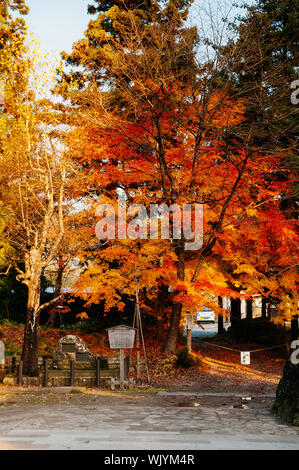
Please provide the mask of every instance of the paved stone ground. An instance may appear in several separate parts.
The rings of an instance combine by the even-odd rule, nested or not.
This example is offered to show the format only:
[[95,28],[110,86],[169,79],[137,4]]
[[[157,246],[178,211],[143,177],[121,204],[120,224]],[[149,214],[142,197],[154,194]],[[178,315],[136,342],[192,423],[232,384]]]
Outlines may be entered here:
[[5,397],[0,408],[0,450],[16,449],[21,450],[140,450],[144,449],[155,450],[299,450],[299,428],[287,426],[272,416],[270,410],[274,397],[254,397],[246,403],[246,408],[233,408],[241,404],[241,398],[230,394],[174,393],[122,393],[100,392],[76,393],[38,390],[24,392],[23,396],[11,394]]

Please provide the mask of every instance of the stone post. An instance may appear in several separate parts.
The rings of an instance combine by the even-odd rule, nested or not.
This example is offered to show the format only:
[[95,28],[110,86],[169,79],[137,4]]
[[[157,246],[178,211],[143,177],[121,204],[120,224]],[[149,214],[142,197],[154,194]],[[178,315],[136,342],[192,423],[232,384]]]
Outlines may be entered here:
[[3,341],[1,339],[0,342],[0,368],[4,368],[5,366],[5,346]]

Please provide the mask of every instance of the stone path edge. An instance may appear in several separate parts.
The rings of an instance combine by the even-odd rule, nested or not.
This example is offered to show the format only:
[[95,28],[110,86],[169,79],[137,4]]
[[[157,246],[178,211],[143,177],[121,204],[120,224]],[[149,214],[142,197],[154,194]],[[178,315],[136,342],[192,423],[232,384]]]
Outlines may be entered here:
[[222,397],[244,397],[249,396],[253,398],[275,398],[277,394],[247,394],[246,392],[242,394],[239,393],[237,394],[221,392],[217,393],[203,392],[182,392],[178,391],[176,392],[172,392],[160,391],[162,392],[157,392],[157,395],[172,396],[180,395],[183,396],[196,396],[200,397],[201,396]]

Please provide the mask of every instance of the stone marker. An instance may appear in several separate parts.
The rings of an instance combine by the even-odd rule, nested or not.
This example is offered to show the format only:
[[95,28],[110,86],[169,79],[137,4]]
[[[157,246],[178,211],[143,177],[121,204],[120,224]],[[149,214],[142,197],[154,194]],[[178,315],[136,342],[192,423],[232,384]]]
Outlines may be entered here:
[[5,377],[4,377],[3,381],[3,385],[7,386],[11,386],[13,387],[17,385],[17,378],[15,377],[11,377],[7,376]]
[[285,422],[292,425],[299,426],[299,364],[294,364],[289,360],[286,361],[283,371],[283,376],[278,385],[276,392],[276,399],[273,405],[272,410],[273,414],[281,418]]
[[82,339],[75,335],[67,335],[59,340],[56,350],[53,357],[53,362],[62,361],[67,361],[71,360],[75,361],[79,360],[80,361],[84,360],[87,362],[96,358],[96,355],[92,354]]
[[1,339],[0,341],[0,368],[1,366],[4,367],[5,365],[5,346],[3,341]]

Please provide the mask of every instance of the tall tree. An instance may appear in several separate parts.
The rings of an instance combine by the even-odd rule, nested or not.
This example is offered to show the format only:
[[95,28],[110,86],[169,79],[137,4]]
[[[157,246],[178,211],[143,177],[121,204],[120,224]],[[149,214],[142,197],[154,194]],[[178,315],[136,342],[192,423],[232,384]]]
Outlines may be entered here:
[[4,111],[0,117],[1,147],[0,172],[0,195],[1,207],[5,209],[6,216],[3,233],[11,249],[9,257],[12,267],[18,272],[17,279],[27,287],[27,311],[22,356],[24,363],[24,374],[35,375],[37,371],[37,353],[39,318],[41,309],[45,307],[40,301],[41,276],[44,268],[55,256],[64,231],[64,191],[66,175],[66,166],[61,148],[57,142],[57,137],[53,131],[57,125],[58,121],[51,105],[45,98],[46,90],[38,88],[40,99],[36,98],[32,84],[40,75],[40,63],[36,63],[34,51],[28,49],[24,42],[16,42],[17,57],[12,54],[5,57],[5,66],[2,70],[5,80],[5,96]]
[[[226,73],[233,80],[240,97],[244,97],[246,109],[246,121],[252,129],[252,143],[262,151],[280,154],[284,153],[284,157],[281,162],[282,168],[288,169],[292,176],[298,172],[298,158],[297,125],[298,108],[292,103],[291,96],[293,92],[292,86],[298,78],[297,68],[298,60],[298,2],[287,0],[280,1],[274,0],[258,0],[255,4],[246,8],[246,15],[240,18],[233,26],[236,36],[235,40],[230,41],[223,49],[226,55]],[[296,206],[295,201],[298,196],[297,178],[293,178],[294,195],[282,200],[282,209],[287,210],[294,216]],[[281,174],[278,167],[276,177],[282,179],[287,177],[286,171]],[[255,48],[249,44],[256,44]],[[231,60],[227,60],[230,55]]]
[[[90,24],[84,40],[75,44],[72,54],[66,58],[70,64],[83,66],[83,70],[64,77],[60,87],[61,94],[69,90],[69,96],[77,112],[74,132],[70,134],[69,146],[73,157],[78,162],[80,183],[84,182],[84,189],[81,194],[91,194],[96,202],[116,201],[116,188],[126,190],[127,203],[142,203],[148,210],[151,203],[177,204],[181,209],[184,204],[200,203],[205,205],[203,244],[193,251],[184,250],[186,239],[171,234],[168,249],[174,263],[169,263],[161,283],[169,285],[171,278],[171,299],[173,304],[165,347],[166,352],[174,352],[183,308],[195,308],[207,302],[207,292],[222,295],[238,296],[238,281],[226,272],[225,266],[240,265],[243,260],[231,253],[224,258],[225,244],[233,234],[233,240],[241,247],[244,243],[244,231],[234,228],[249,226],[256,231],[256,224],[250,220],[251,210],[258,213],[261,206],[266,210],[279,211],[279,198],[288,191],[288,184],[271,178],[273,168],[278,168],[279,157],[257,144],[257,133],[247,115],[245,94],[240,93],[239,81],[243,74],[260,65],[265,58],[254,55],[252,42],[253,30],[248,30],[243,40],[215,54],[213,60],[197,62],[197,48],[201,38],[195,28],[186,28],[183,23],[187,13],[187,5],[173,2],[163,3],[153,2],[144,13],[142,8],[128,8],[123,4],[106,4],[107,11]],[[262,76],[258,73],[252,84],[255,94],[260,88]],[[264,227],[259,225],[257,233],[262,240]],[[111,250],[98,254],[104,259],[106,253],[113,259]],[[71,90],[68,86],[77,84],[78,90]],[[257,249],[253,244],[247,257]],[[95,270],[91,267],[90,275],[95,279]],[[165,261],[161,251],[162,270]],[[102,195],[101,200],[96,200],[95,195]],[[99,290],[104,290],[99,278]],[[152,262],[155,270],[161,267]],[[248,59],[244,64],[244,50]],[[235,281],[235,292],[230,288]],[[257,245],[260,239],[252,237]],[[230,78],[226,70],[232,71]]]
[[[291,100],[292,86],[297,77],[298,45],[298,5],[292,1],[260,0],[245,9],[246,14],[238,19],[233,26],[236,36],[223,48],[224,60],[223,74],[227,80],[232,81],[234,89],[244,101],[244,127],[251,130],[251,146],[265,155],[270,153],[279,156],[271,171],[265,172],[263,176],[268,184],[279,186],[287,182],[288,191],[283,191],[276,196],[280,202],[279,207],[283,214],[273,214],[271,210],[262,209],[258,217],[265,225],[265,233],[261,240],[268,250],[272,250],[273,256],[262,268],[260,262],[263,258],[256,258],[251,268],[251,277],[259,265],[261,270],[260,276],[255,275],[252,283],[261,295],[278,304],[278,308],[287,313],[287,317],[296,310],[297,292],[295,279],[298,266],[296,262],[296,241],[282,235],[287,226],[294,232],[298,210],[298,168],[297,117],[298,109]],[[259,290],[256,280],[264,278],[264,286]],[[280,248],[274,236],[281,238]],[[275,276],[277,281],[271,284]],[[253,218],[258,214],[253,212]],[[266,277],[269,283],[267,287]]]

